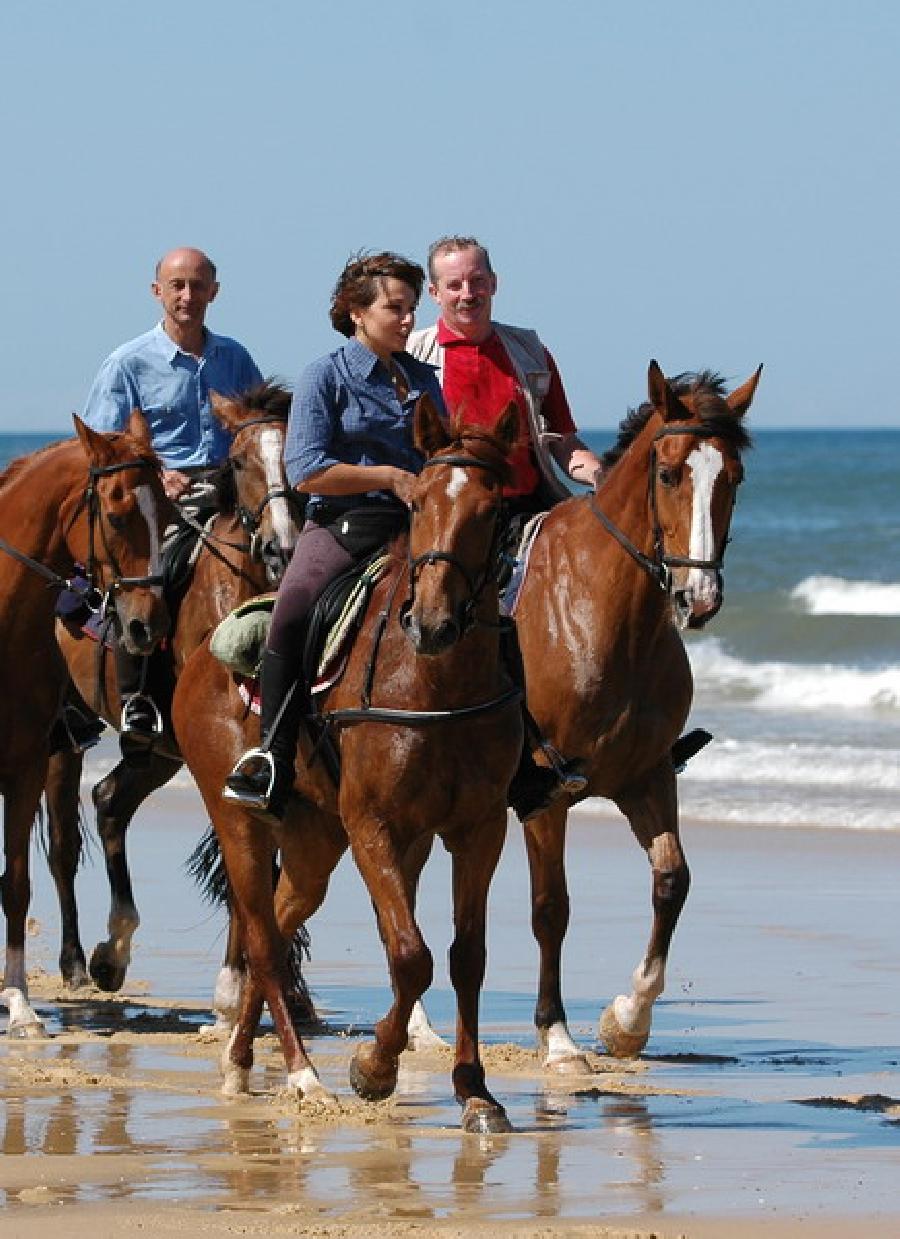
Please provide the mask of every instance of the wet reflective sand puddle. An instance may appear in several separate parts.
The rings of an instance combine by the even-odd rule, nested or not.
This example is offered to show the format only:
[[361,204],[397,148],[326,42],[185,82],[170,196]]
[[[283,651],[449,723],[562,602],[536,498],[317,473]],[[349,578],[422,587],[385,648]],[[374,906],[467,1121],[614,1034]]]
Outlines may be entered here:
[[[678,1023],[672,1003],[650,1056],[635,1066],[598,1059],[594,1075],[547,1081],[528,1046],[530,1030],[503,1019],[485,1035],[485,1059],[492,1088],[506,1107],[516,1131],[510,1136],[470,1137],[459,1131],[459,1112],[449,1090],[450,1053],[405,1054],[396,1098],[372,1107],[354,1098],[347,1081],[347,1063],[358,1038],[356,1021],[308,1039],[323,1081],[339,1098],[334,1110],[309,1114],[283,1093],[281,1056],[271,1034],[259,1040],[249,1099],[227,1100],[218,1095],[218,1043],[200,1031],[209,1013],[132,1002],[79,1002],[46,1009],[52,1039],[33,1042],[0,1040],[4,1101],[0,1198],[9,1206],[55,1201],[193,1201],[211,1208],[316,1211],[322,1216],[373,1215],[385,1218],[583,1218],[614,1214],[690,1211],[701,1192],[705,1209],[745,1210],[762,1200],[777,1208],[805,1184],[826,1207],[867,1208],[892,1189],[900,1145],[900,1107],[872,1084],[896,1072],[897,1054],[889,1048],[783,1045],[729,1037],[720,1011],[710,1020],[702,1051],[683,1053],[683,1038],[667,1036],[666,1022]],[[770,1162],[775,1145],[789,1170],[782,1192],[777,1179],[755,1183],[755,1148]],[[816,1092],[815,1081],[843,1072],[841,1093],[860,1095],[856,1104]],[[845,1160],[854,1149],[865,1156],[864,1170]],[[723,1147],[721,1133],[741,1136],[734,1148]]]

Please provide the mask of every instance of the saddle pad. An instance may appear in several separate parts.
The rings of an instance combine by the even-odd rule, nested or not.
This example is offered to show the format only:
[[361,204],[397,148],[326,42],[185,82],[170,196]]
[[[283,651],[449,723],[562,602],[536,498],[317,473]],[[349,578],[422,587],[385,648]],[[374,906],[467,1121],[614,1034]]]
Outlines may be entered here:
[[[250,681],[257,678],[276,596],[269,594],[256,597],[240,605],[218,624],[210,640],[210,649],[214,656],[236,674]],[[386,555],[367,563],[344,598],[337,615],[326,628],[323,647],[317,655],[312,691],[320,692],[338,680],[352,643],[352,637],[366,606],[372,588],[384,573],[390,561]]]
[[525,525],[515,557],[515,561],[510,579],[503,591],[500,601],[500,613],[508,618],[514,616],[520,593],[527,573],[530,554],[547,512],[543,511],[534,515]]

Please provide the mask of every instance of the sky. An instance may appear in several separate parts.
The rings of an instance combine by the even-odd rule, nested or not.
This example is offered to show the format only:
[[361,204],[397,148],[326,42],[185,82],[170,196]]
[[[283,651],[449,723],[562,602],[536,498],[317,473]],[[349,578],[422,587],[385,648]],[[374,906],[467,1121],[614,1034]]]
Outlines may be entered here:
[[[478,235],[488,246],[500,281],[495,317],[537,329],[558,362],[578,425],[608,429],[646,396],[647,365],[655,357],[667,374],[710,367],[735,384],[765,363],[751,421],[759,428],[900,427],[898,388],[886,379],[897,359],[897,295],[900,252],[900,6],[893,0],[561,0],[540,4],[532,0],[152,0],[4,0],[0,8],[0,240],[2,254],[0,431],[69,431],[100,362],[113,348],[159,321],[150,286],[157,257],[175,245],[197,245],[216,259],[222,287],[207,324],[246,343],[264,373],[292,381],[308,362],[342,343],[326,317],[330,291],[347,257],[358,250],[396,249],[423,262],[430,240],[449,233]],[[418,324],[435,318],[426,293]]]

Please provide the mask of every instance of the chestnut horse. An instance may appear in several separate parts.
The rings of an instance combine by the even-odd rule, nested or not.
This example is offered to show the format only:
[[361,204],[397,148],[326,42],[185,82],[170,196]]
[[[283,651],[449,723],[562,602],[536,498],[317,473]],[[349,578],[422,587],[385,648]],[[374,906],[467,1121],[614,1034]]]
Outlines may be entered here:
[[[517,764],[522,738],[521,710],[501,664],[496,574],[502,485],[519,423],[512,405],[493,434],[456,426],[452,443],[428,398],[422,398],[415,413],[415,441],[428,459],[413,496],[409,537],[395,544],[390,573],[376,585],[342,680],[328,692],[322,710],[337,735],[341,772],[337,791],[304,737],[300,745],[299,787],[281,827],[274,832],[240,806],[221,797],[224,780],[238,756],[256,741],[257,723],[249,718],[230,676],[203,644],[186,664],[176,690],[173,719],[178,739],[204,797],[221,847],[251,969],[242,1009],[223,1061],[226,1092],[247,1090],[253,1039],[264,1001],[269,1005],[286,1060],[289,1086],[301,1096],[326,1095],[289,1015],[285,991],[283,938],[321,906],[331,872],[348,844],[373,901],[393,984],[394,1004],[375,1029],[375,1040],[358,1048],[351,1067],[352,1086],[366,1099],[386,1098],[394,1089],[411,1010],[432,980],[432,958],[414,917],[412,891],[435,833],[452,854],[455,938],[450,950],[450,974],[457,998],[457,1035],[453,1083],[468,1131],[508,1131],[506,1112],[487,1090],[478,1047],[478,1004],[485,966],[485,921],[488,890],[506,832],[506,791]],[[274,900],[269,859],[274,840],[281,849],[282,873]]]
[[161,485],[160,470],[143,415],[131,416],[128,431],[101,435],[74,417],[77,438],[48,446],[9,465],[0,478],[0,693],[5,704],[0,719],[0,783],[5,801],[4,834],[6,865],[1,891],[7,931],[4,999],[10,1006],[9,1034],[23,1036],[43,1035],[43,1025],[27,1002],[24,932],[30,896],[29,855],[31,830],[47,774],[50,736],[67,678],[54,636],[54,607],[58,591],[74,584],[77,565],[83,565],[85,602],[96,608],[115,609],[126,649],[135,654],[149,653],[168,631],[169,617],[162,595],[160,552],[165,525],[171,510]]
[[[178,675],[187,657],[226,614],[243,601],[276,585],[290,558],[298,530],[297,507],[300,498],[288,487],[283,470],[282,452],[291,392],[273,383],[263,383],[234,400],[212,395],[214,415],[233,434],[227,469],[223,476],[223,509],[201,536],[199,554],[177,614],[171,645],[174,676]],[[111,893],[107,940],[99,943],[91,955],[90,974],[100,989],[114,992],[122,987],[130,960],[132,938],[139,924],[125,848],[126,833],[133,816],[149,795],[173,778],[184,763],[170,734],[154,750],[148,765],[139,767],[122,761],[92,790]],[[46,793],[50,830],[50,861],[59,892],[63,931],[60,966],[64,980],[74,988],[87,980],[74,896],[74,876],[77,863],[77,799],[82,767],[82,757],[67,748],[52,757]],[[77,687],[85,699],[114,726],[119,722],[120,706],[113,658],[101,659],[102,683],[98,681],[98,653],[96,643],[60,624],[59,643]],[[229,955],[237,953],[237,940],[230,940]]]
[[[689,874],[679,834],[676,776],[670,751],[687,718],[692,698],[692,676],[679,629],[699,628],[715,615],[722,602],[722,564],[736,491],[742,477],[741,452],[750,445],[742,420],[753,399],[761,369],[728,396],[719,377],[706,373],[667,381],[654,361],[649,368],[649,401],[628,417],[608,461],[616,462],[595,494],[562,502],[544,519],[514,614],[524,663],[528,708],[539,731],[556,753],[577,761],[590,782],[582,796],[609,797],[623,813],[652,867],[653,926],[645,955],[633,973],[631,993],[616,997],[603,1015],[600,1034],[611,1055],[637,1056],[648,1040],[654,1001],[663,990],[668,947],[688,890]],[[561,990],[561,951],[570,913],[563,858],[569,799],[564,797],[524,826],[532,889],[532,927],[541,952],[535,1021],[547,1068],[562,1071],[583,1069],[584,1061],[568,1032]]]

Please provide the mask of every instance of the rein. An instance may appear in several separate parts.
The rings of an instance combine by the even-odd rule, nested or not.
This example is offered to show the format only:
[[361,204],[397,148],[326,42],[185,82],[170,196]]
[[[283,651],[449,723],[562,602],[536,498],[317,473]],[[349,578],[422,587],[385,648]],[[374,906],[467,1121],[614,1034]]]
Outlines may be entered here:
[[[364,681],[361,706],[328,711],[319,716],[324,723],[339,726],[360,723],[378,723],[411,726],[419,726],[469,720],[521,701],[523,690],[515,686],[494,698],[474,705],[445,710],[415,710],[371,706],[370,699],[378,651],[403,574],[399,572],[385,604],[377,618],[372,650]],[[500,519],[502,503],[495,508],[495,522],[490,550],[480,577],[475,578],[457,556],[445,551],[431,550],[415,557],[408,553],[406,568],[409,579],[409,595],[400,608],[400,619],[413,605],[417,570],[426,565],[444,561],[458,570],[466,582],[470,594],[464,605],[463,633],[467,632],[476,624],[475,612],[487,585],[496,578],[499,565]],[[466,454],[432,456],[424,465],[422,469],[439,465],[455,465],[479,468],[491,473],[500,482],[501,472],[490,463]]]
[[700,438],[715,438],[715,432],[704,427],[691,425],[665,426],[654,434],[648,478],[648,488],[653,524],[654,553],[652,557],[641,551],[598,505],[595,491],[590,498],[590,510],[604,527],[665,593],[670,594],[672,589],[671,568],[676,567],[693,567],[712,570],[721,576],[724,565],[724,547],[722,554],[715,559],[700,559],[666,554],[663,535],[659,521],[657,501],[657,455],[655,445],[657,440],[670,435],[689,435]]
[[85,572],[68,579],[41,562],[19,550],[0,536],[0,550],[32,570],[60,590],[68,590],[82,599],[92,612],[97,613],[106,610],[115,591],[123,587],[162,584],[162,576],[127,577],[122,574],[115,557],[109,546],[101,524],[101,539],[115,576],[104,594],[94,583],[96,558],[95,549],[95,527],[100,515],[99,500],[94,483],[97,478],[141,466],[157,467],[150,458],[140,457],[134,460],[103,466],[90,466],[88,484],[81,497],[66,531],[68,533],[81,510],[87,510],[89,527],[89,554]]

